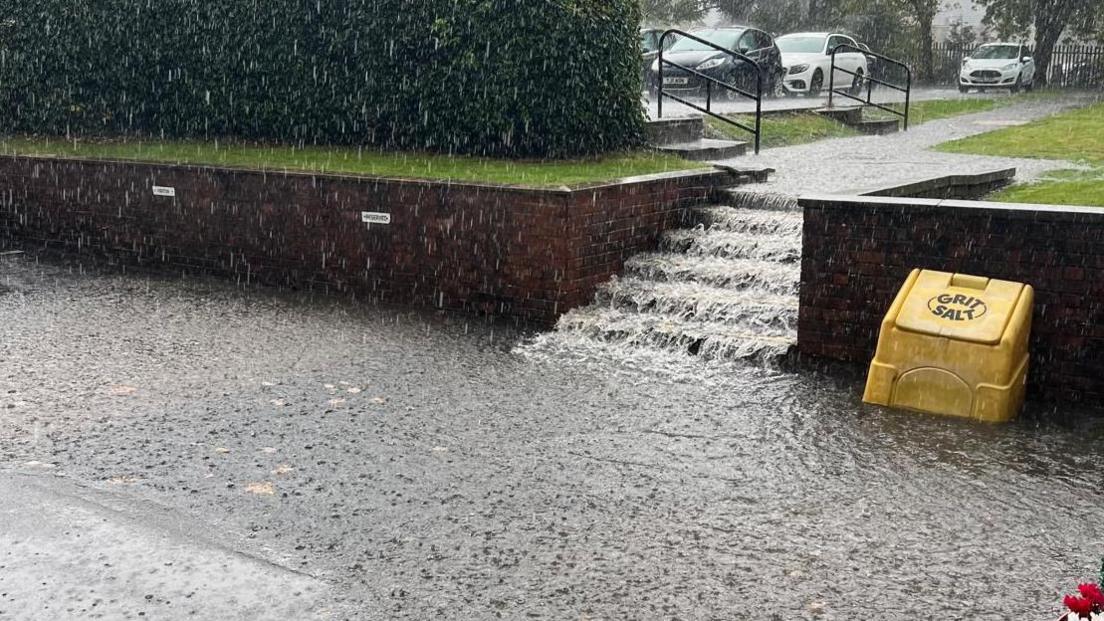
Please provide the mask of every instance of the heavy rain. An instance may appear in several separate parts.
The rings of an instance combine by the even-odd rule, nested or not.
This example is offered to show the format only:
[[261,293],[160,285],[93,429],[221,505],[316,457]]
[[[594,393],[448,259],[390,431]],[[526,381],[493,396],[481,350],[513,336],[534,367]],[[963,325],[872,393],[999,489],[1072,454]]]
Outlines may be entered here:
[[0,0],[0,619],[943,619],[1104,620],[1104,382],[1104,4],[1079,1],[696,0],[399,1]]

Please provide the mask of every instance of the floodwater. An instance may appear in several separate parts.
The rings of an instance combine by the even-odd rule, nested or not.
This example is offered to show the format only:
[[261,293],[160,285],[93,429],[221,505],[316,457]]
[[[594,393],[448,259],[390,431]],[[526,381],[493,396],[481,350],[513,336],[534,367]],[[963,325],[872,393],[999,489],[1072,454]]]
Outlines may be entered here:
[[[616,349],[550,357],[525,353],[532,333],[467,317],[362,305],[317,295],[238,287],[216,280],[105,272],[71,263],[37,262],[26,255],[0,257],[0,458],[4,472],[40,472],[185,516],[195,529],[222,533],[234,548],[327,584],[332,595],[314,611],[322,618],[393,619],[791,619],[1055,619],[1062,594],[1095,575],[1104,546],[1104,419],[1089,411],[1033,405],[1017,423],[993,426],[879,409],[861,404],[861,369],[783,371],[641,348],[633,361]],[[0,609],[17,618],[42,618],[29,602],[36,587],[7,574]],[[136,607],[155,619],[184,617],[179,598],[135,593]],[[61,606],[82,589],[49,587]]]
[[770,197],[746,192],[732,192],[730,205],[701,207],[690,210],[690,226],[663,233],[657,251],[631,256],[620,275],[599,287],[592,304],[568,312],[558,323],[557,330],[526,342],[519,351],[554,360],[568,360],[615,351],[623,363],[653,360],[656,352],[692,355],[716,362],[748,360],[772,366],[787,356],[797,343],[798,292],[801,250],[802,215],[795,201],[776,201],[778,209],[771,209]]

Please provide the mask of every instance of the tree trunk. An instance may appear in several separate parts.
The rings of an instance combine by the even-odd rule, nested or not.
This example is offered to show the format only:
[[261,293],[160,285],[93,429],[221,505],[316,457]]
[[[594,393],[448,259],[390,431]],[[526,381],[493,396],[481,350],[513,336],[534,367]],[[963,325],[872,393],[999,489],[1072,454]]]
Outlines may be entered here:
[[934,61],[934,44],[933,25],[934,15],[927,13],[918,14],[918,23],[920,30],[920,35],[922,48],[920,57],[921,63],[921,78],[925,81],[933,81],[935,76]]
[[1046,86],[1048,83],[1048,75],[1053,55],[1060,33],[1056,35],[1047,34],[1042,31],[1036,31],[1034,56],[1036,72],[1034,79],[1034,84],[1038,86]]
[[1055,48],[1073,16],[1081,6],[1082,0],[1059,0],[1055,2],[1041,1],[1035,5],[1035,44],[1034,57],[1036,68],[1036,76],[1033,82],[1040,87],[1048,84],[1048,75]]

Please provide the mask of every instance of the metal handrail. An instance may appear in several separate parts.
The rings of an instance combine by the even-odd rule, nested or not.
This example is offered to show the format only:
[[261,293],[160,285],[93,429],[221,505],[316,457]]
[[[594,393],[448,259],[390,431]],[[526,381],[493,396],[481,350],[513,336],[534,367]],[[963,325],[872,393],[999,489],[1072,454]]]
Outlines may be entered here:
[[[912,77],[912,70],[907,64],[889,57],[845,43],[838,46],[831,52],[832,60],[829,81],[829,94],[828,107],[832,108],[834,101],[834,95],[840,95],[859,102],[865,105],[874,107],[903,118],[905,131],[909,130]],[[874,57],[905,69],[907,78],[906,85],[902,86],[859,74],[843,68],[837,68],[836,56],[844,47],[864,55]],[[875,83],[905,93],[904,112],[872,102],[873,87]],[[867,91],[865,100],[842,90],[835,90],[835,77],[836,71],[863,78],[867,83]]]
[[[754,135],[754,153],[759,155],[761,142],[762,98],[763,74],[759,63],[747,55],[724,48],[706,40],[677,29],[670,29],[663,33],[659,40],[658,75],[657,118],[663,118],[663,101],[665,96],[682,104],[749,132]],[[726,54],[737,60],[749,63],[756,70],[756,93],[752,94],[736,86],[706,75],[693,69],[665,59],[663,55],[666,45],[666,40],[669,35],[675,35],[693,40]],[[756,101],[755,123],[753,128],[738,121],[712,111],[712,84]],[[685,99],[664,91],[664,68],[667,65],[678,68],[704,80],[706,85],[706,107],[703,108]]]

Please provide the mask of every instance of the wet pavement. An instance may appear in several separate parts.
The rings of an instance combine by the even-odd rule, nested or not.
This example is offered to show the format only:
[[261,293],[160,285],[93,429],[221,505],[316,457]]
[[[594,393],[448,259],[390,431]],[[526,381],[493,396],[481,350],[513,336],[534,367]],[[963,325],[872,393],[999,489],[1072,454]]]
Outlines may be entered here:
[[[1034,405],[1021,421],[1000,427],[882,410],[860,404],[862,376],[853,371],[787,373],[737,364],[720,367],[673,356],[542,358],[516,353],[526,332],[466,317],[365,306],[312,294],[237,287],[217,280],[116,273],[22,256],[0,257],[0,556],[0,618],[82,618],[96,596],[104,599],[108,618],[187,618],[189,592],[200,618],[517,619],[825,619],[894,618],[1054,619],[1063,594],[1094,575],[1104,548],[1104,420],[1098,413]],[[215,581],[221,565],[233,579]]]
[[1070,108],[1087,105],[1097,99],[1092,95],[1057,98],[1038,97],[982,113],[965,115],[913,125],[909,131],[883,136],[867,136],[827,140],[796,146],[764,150],[760,156],[737,158],[723,163],[734,165],[763,165],[777,169],[768,183],[753,186],[754,190],[796,196],[821,193],[847,193],[946,175],[981,172],[1004,168],[1017,168],[1017,181],[1034,180],[1053,170],[1084,168],[1078,164],[1054,160],[1015,158],[946,153],[933,150],[935,146],[950,141],[1036,120]]
[[328,617],[324,602],[328,588],[325,583],[228,546],[204,524],[152,503],[135,502],[131,495],[87,488],[58,477],[0,473],[0,513],[3,523],[0,581],[0,618],[43,619],[195,618],[204,619],[307,619]]

